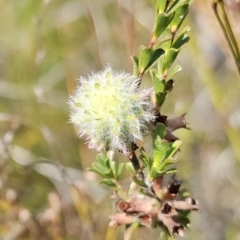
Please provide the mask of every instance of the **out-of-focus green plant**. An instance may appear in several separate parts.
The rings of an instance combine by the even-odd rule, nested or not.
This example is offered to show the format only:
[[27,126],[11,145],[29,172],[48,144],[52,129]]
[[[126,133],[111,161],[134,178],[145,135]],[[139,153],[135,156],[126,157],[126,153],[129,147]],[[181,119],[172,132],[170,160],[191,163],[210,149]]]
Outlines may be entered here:
[[[212,3],[212,7],[217,20],[223,32],[225,38],[228,44],[230,49],[239,73],[240,75],[240,53],[238,45],[231,27],[225,8],[224,1],[222,0],[213,0]],[[220,12],[219,14],[218,8],[219,6]]]
[[[161,239],[170,239],[175,233],[182,235],[189,222],[187,215],[192,210],[198,210],[196,201],[178,193],[182,182],[176,179],[174,174],[178,171],[174,165],[177,161],[177,153],[182,143],[173,133],[176,129],[187,128],[184,115],[174,119],[170,119],[161,113],[161,108],[174,86],[173,76],[181,70],[180,66],[172,66],[183,45],[189,41],[188,32],[190,28],[186,27],[180,30],[181,25],[189,10],[190,0],[157,0],[156,5],[156,13],[154,26],[148,46],[140,45],[138,56],[132,56],[134,66],[132,75],[115,72],[110,67],[99,73],[93,73],[87,78],[79,78],[79,84],[74,95],[70,98],[69,102],[71,109],[71,121],[76,125],[80,136],[85,136],[88,142],[89,147],[101,151],[106,150],[107,154],[101,153],[97,155],[97,161],[93,163],[91,170],[104,177],[99,182],[114,188],[115,203],[117,212],[111,216],[110,226],[126,225],[125,239],[131,239],[130,232],[139,226],[156,227],[162,227]],[[136,152],[138,148],[136,140],[142,140],[142,136],[148,132],[152,134],[152,152],[147,152],[142,146],[138,157]],[[128,187],[122,187],[121,181],[124,165],[128,170],[132,179]],[[144,76],[149,71],[152,79],[152,88],[140,89]],[[127,163],[114,161],[114,150],[120,151],[131,161]],[[173,174],[168,183],[163,183],[166,174]]]

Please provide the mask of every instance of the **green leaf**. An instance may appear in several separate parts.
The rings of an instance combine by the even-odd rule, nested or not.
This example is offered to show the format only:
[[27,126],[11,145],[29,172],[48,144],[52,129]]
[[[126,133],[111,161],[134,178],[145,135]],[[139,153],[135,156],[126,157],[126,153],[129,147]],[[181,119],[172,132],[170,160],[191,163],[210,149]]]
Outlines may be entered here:
[[172,33],[170,27],[171,26],[167,27],[161,35],[161,41],[160,41],[158,46],[162,48],[164,50],[166,50],[170,48],[172,44]]
[[181,215],[176,216],[176,221],[182,224],[186,227],[190,222],[188,218],[185,216],[181,214]]
[[181,48],[184,44],[188,42],[190,38],[186,33],[182,33],[184,34],[179,35],[175,41],[174,42],[172,46],[173,48],[177,49]]
[[111,178],[115,177],[114,176],[111,168],[109,164],[109,166],[104,165],[99,162],[94,162],[93,161],[92,166],[95,171],[96,172],[103,176]]
[[165,52],[163,49],[159,48],[156,49],[155,50],[154,48],[153,53],[147,66],[145,69],[145,71],[149,68],[150,68],[153,63],[154,65],[154,62],[158,60]]
[[99,153],[96,158],[97,158],[97,164],[98,162],[101,166],[102,165],[103,168],[105,168],[109,169],[110,167],[110,163],[109,163],[110,161],[108,157],[101,153]]
[[171,168],[169,169],[168,169],[164,171],[166,175],[167,174],[173,174],[177,173],[177,172],[176,168]]
[[176,32],[180,27],[188,12],[189,8],[189,4],[187,3],[184,4],[180,6],[176,9],[174,17],[172,21],[171,22],[171,28],[172,32]]
[[156,166],[158,167],[162,165],[164,160],[166,159],[166,154],[169,147],[169,144],[167,140],[163,140],[158,136],[154,141],[153,159],[153,167]]
[[178,36],[179,36],[185,33],[185,34],[189,32],[190,30],[190,26],[186,26],[179,32]]
[[184,4],[189,3],[189,0],[175,0],[168,10],[168,13],[172,13],[176,11],[180,6]]
[[117,179],[118,177],[118,164],[114,161],[110,161],[110,164],[111,170],[113,174],[114,179]]
[[[180,140],[176,140],[174,143],[170,143],[165,140],[161,140],[161,142],[159,141],[155,141],[157,142],[156,147],[155,149],[154,147],[154,151],[156,151],[156,157],[158,157],[158,159],[154,160],[154,165],[158,165],[161,170],[161,165],[165,163],[165,161],[171,161],[170,158],[172,158],[174,155],[178,150],[180,148],[181,142]],[[173,161],[175,161],[174,159]]]
[[167,73],[169,69],[175,60],[180,50],[180,49],[171,48],[169,49],[165,52],[165,56],[164,67],[163,65],[164,73],[162,74],[167,75]]
[[98,182],[96,183],[99,184],[103,184],[107,185],[111,187],[116,187],[116,185],[112,180],[108,179],[103,179]]
[[97,154],[96,158],[98,162],[99,162],[103,165],[105,165],[104,162],[105,164],[106,156],[102,153],[98,153],[100,154]]
[[163,139],[165,137],[166,133],[166,128],[163,124],[159,123],[161,124],[157,124],[156,129],[154,134],[153,147],[153,161],[152,168],[156,167],[157,168],[161,165],[163,161],[166,157],[166,153],[169,147],[169,144],[167,140]]
[[170,147],[167,152],[167,158],[171,158],[179,149],[182,143],[180,140],[177,140],[172,143],[170,143]]
[[138,185],[144,188],[147,188],[148,187],[145,183],[144,181],[140,180],[134,175],[133,174],[132,179],[137,185]]
[[104,167],[105,166],[98,162],[93,162],[92,165],[93,169],[98,172],[102,175],[105,174],[106,168]]
[[159,79],[159,78],[155,69],[154,69],[150,71],[150,73],[152,80],[155,93],[164,92],[165,88],[165,80],[163,79]]
[[177,65],[173,67],[172,70],[171,69],[168,73],[168,75],[167,79],[169,79],[173,77],[175,75],[182,70],[182,67],[179,65]]
[[160,123],[158,125],[157,123],[156,129],[154,133],[154,139],[156,139],[159,135],[162,140],[165,136],[167,131],[166,132],[166,128],[164,124]]
[[174,168],[167,169],[168,166],[176,162],[177,160],[176,158],[172,158],[179,148],[181,144],[181,143],[180,139],[170,144],[167,140],[163,139],[165,137],[166,131],[166,127],[162,124],[157,124],[157,126],[154,134],[153,145],[153,161],[152,166],[150,172],[150,177],[154,179],[155,178],[164,173],[171,173],[176,172],[176,169]]
[[170,23],[174,16],[174,13],[167,13],[161,12],[163,13],[159,13],[156,17],[155,25],[153,31],[153,39],[157,39],[161,34],[167,27]]
[[159,172],[157,167],[152,167],[149,176],[150,174],[151,179],[155,179],[160,175],[162,174],[160,173]]
[[161,107],[163,104],[167,96],[167,93],[166,92],[160,93],[162,92],[158,93],[155,93],[155,97],[156,105],[159,107]]
[[131,57],[131,58],[133,62],[133,74],[137,76],[139,75],[139,61],[138,57],[134,56]]
[[167,158],[159,168],[160,171],[164,171],[164,169],[165,169],[170,165],[171,165],[177,162],[177,158],[169,158],[168,160]]
[[153,53],[153,49],[148,47],[146,47],[142,45],[139,48],[139,72],[140,74],[144,72],[150,60]]
[[139,73],[142,74],[157,60],[160,56],[164,54],[164,50],[160,48],[156,49],[153,49],[142,45],[139,48]]
[[163,76],[164,72],[163,65],[164,67],[165,55],[166,54],[162,55],[159,59],[157,67],[158,67],[157,74],[158,72],[158,76],[160,79],[164,79],[166,77]]
[[165,79],[159,79],[159,78],[155,70],[153,70],[149,73],[151,73],[152,81],[153,81],[153,85],[155,93],[155,101],[157,106],[160,107],[161,107],[165,100],[168,94],[172,89],[174,85],[174,81],[171,79],[166,82]]
[[112,172],[114,177],[114,179],[118,180],[118,179],[120,176],[122,172],[124,166],[124,162],[120,162],[120,163],[113,161],[110,162]]
[[157,0],[156,6],[157,14],[163,12],[164,12],[164,11],[166,7],[167,0]]
[[147,154],[144,149],[144,148],[141,147],[140,150],[140,154],[141,152],[140,157],[141,161],[143,162],[144,166],[147,170],[148,171],[150,171],[151,167],[152,161]]
[[97,170],[93,168],[87,168],[87,171],[91,171],[96,173],[103,177],[105,177],[104,173],[103,175],[102,172]]
[[143,161],[144,164],[148,164],[149,160],[150,161],[149,157],[146,153],[143,147],[140,148],[140,154],[141,152],[140,157]]
[[136,173],[136,172],[131,162],[127,162],[129,163],[126,163],[126,166],[127,170],[132,174],[130,175],[135,175]]
[[125,163],[124,162],[120,162],[118,166],[118,173],[117,177],[118,179],[121,175],[123,171],[123,169],[125,165]]

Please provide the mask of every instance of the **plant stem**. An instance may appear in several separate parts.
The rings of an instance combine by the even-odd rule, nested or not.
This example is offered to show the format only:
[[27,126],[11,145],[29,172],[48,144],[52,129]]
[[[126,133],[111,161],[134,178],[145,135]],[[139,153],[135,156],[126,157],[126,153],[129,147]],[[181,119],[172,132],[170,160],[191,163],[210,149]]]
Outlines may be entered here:
[[234,35],[230,24],[225,10],[224,3],[223,1],[219,1],[219,5],[222,12],[223,18],[225,23],[226,29],[227,31],[233,46],[235,51],[236,57],[240,57],[238,56],[240,55],[238,45]]
[[[230,49],[231,53],[232,54],[239,73],[240,75],[240,53],[237,42],[234,35],[230,24],[225,10],[224,3],[222,0],[213,0],[212,5],[213,10],[217,20],[222,30]],[[219,4],[222,14],[223,22],[219,15],[217,7],[218,7]]]

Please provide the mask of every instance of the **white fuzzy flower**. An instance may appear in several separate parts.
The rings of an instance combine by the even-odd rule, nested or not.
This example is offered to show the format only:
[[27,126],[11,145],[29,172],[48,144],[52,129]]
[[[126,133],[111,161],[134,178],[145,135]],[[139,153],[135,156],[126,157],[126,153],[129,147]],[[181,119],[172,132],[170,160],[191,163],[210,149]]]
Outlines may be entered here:
[[142,139],[144,129],[146,129],[146,124],[153,119],[149,99],[145,98],[138,90],[138,82],[135,76],[122,72],[113,71],[109,66],[106,69],[100,72],[93,73],[86,78],[81,77],[79,80],[79,85],[76,90],[74,95],[70,97],[69,102],[71,110],[70,121],[77,126],[80,136],[85,136],[88,142],[88,146],[99,151],[103,149],[117,149],[125,153],[130,149],[130,145],[138,139]]

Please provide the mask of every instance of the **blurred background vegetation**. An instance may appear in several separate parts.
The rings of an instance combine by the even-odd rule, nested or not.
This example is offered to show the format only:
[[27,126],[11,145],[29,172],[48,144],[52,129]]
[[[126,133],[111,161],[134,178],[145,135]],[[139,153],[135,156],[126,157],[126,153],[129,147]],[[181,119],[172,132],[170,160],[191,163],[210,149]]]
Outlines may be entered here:
[[[73,126],[68,123],[68,96],[74,91],[76,80],[80,75],[85,76],[93,70],[100,70],[109,63],[114,69],[132,71],[130,56],[137,53],[139,45],[148,43],[153,25],[155,0],[57,0],[1,0],[0,5],[1,10],[0,21],[0,205],[0,239],[6,240],[23,239],[56,239],[81,239],[85,240],[102,239],[110,240],[122,238],[123,226],[114,230],[108,227],[109,217],[114,210],[109,189],[95,185],[97,178],[93,173],[85,172],[94,160],[96,153],[87,149],[83,140],[79,140]],[[185,239],[240,239],[240,193],[240,79],[224,38],[211,9],[210,1],[195,0],[184,26],[191,25],[191,41],[185,45],[178,58],[178,63],[183,67],[183,71],[175,77],[175,88],[164,105],[161,113],[173,118],[187,111],[186,118],[192,131],[180,130],[176,134],[183,142],[177,167],[179,172],[177,177],[184,180],[184,187],[188,188],[192,196],[200,201],[200,212],[191,214],[191,228],[187,231]],[[240,5],[228,10],[236,37],[240,40]],[[159,229],[141,229],[134,234],[133,239],[159,239]],[[142,86],[149,85],[150,77],[146,75]]]

